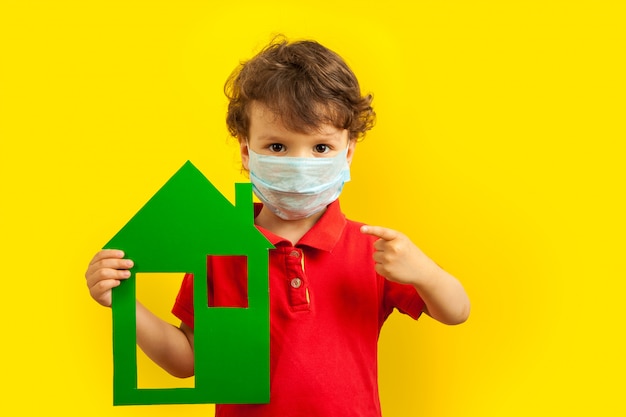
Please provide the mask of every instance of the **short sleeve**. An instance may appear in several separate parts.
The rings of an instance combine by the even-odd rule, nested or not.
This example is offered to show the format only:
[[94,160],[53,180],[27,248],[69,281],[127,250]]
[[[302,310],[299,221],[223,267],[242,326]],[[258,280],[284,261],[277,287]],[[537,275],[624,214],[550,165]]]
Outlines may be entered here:
[[423,311],[425,304],[417,291],[413,286],[406,284],[401,284],[390,281],[380,276],[380,279],[384,280],[383,288],[384,294],[383,293],[384,318],[385,320],[394,308],[404,314],[406,314],[416,320],[418,319]]
[[193,329],[194,325],[193,291],[193,274],[186,274],[182,282],[181,287],[175,301],[175,303],[172,309],[172,313],[184,323]]

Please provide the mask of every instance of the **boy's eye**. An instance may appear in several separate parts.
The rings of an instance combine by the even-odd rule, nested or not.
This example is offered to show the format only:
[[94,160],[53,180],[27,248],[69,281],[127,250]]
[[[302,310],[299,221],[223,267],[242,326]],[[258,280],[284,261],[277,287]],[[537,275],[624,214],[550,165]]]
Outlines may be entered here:
[[269,145],[269,149],[273,152],[277,152],[275,153],[281,152],[285,150],[285,146],[281,144],[277,143],[276,143]]
[[326,153],[330,151],[330,147],[328,145],[322,144],[317,144],[319,145],[315,145],[314,150],[315,148],[315,152],[320,153]]

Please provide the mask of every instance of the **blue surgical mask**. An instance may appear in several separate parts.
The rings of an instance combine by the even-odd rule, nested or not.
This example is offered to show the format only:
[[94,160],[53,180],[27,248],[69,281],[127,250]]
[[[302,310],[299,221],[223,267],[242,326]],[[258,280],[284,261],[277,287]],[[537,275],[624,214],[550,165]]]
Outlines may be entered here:
[[271,211],[281,218],[287,220],[294,220],[306,218],[321,211],[328,205],[337,199],[341,192],[344,184],[350,180],[349,165],[347,161],[347,154],[348,148],[334,157],[325,158],[305,157],[282,157],[270,155],[260,155],[248,148],[250,179],[252,183],[254,193]]

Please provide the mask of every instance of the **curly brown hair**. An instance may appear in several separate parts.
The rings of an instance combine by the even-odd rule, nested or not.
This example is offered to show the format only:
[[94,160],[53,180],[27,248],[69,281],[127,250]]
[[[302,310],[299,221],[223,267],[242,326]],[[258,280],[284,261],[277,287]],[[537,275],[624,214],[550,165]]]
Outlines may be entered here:
[[371,104],[372,94],[362,96],[356,76],[339,55],[316,42],[309,40],[290,42],[283,37],[277,37],[253,58],[240,64],[232,73],[225,83],[224,91],[229,100],[226,122],[231,136],[239,138],[247,137],[249,126],[249,106],[252,101],[257,101],[263,104],[275,114],[287,129],[302,133],[310,133],[316,131],[325,123],[340,129],[347,129],[351,139],[360,139],[373,127],[376,116]]

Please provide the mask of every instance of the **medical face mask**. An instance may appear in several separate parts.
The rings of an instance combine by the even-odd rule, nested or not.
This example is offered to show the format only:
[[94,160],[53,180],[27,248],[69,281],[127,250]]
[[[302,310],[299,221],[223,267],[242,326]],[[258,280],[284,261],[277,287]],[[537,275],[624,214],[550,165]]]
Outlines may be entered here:
[[268,155],[259,155],[248,148],[250,179],[252,183],[254,193],[269,209],[282,219],[289,220],[303,219],[321,211],[328,205],[338,198],[342,190],[344,183],[350,180],[349,166],[347,160],[347,154],[348,148],[334,157],[327,158],[283,157]]

